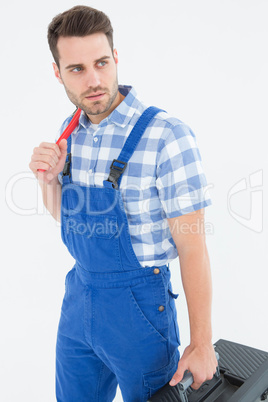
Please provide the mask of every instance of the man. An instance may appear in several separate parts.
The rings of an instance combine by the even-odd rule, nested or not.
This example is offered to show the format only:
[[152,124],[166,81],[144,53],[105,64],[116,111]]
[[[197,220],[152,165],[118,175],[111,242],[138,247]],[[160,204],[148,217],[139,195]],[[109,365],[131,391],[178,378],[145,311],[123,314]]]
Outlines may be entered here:
[[[145,401],[167,382],[175,386],[183,377],[185,370],[190,370],[194,377],[193,389],[197,389],[204,381],[213,377],[217,364],[211,338],[211,276],[204,231],[204,208],[211,203],[205,191],[206,181],[200,162],[200,156],[192,130],[179,120],[156,108],[148,108],[139,100],[133,86],[118,85],[117,71],[118,55],[113,46],[112,25],[104,13],[86,6],[76,6],[54,18],[48,27],[48,42],[55,61],[53,65],[55,76],[64,87],[71,102],[82,111],[77,126],[67,141],[63,140],[58,144],[44,142],[34,149],[30,165],[40,184],[45,205],[55,219],[62,222],[62,239],[77,262],[66,278],[66,287],[58,330],[56,356],[56,393],[58,401],[113,401],[118,383],[125,401]],[[191,336],[190,343],[179,361],[179,335],[174,298],[170,278],[169,262],[178,256],[183,284],[188,306]],[[71,115],[62,126],[61,133],[71,120]]]

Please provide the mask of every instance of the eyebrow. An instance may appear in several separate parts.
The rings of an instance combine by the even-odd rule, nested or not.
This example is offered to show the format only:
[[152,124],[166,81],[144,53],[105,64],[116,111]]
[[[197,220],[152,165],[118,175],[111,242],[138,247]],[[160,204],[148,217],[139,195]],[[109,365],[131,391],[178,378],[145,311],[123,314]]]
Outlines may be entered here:
[[[82,66],[84,64],[78,63],[76,64],[71,64],[65,67],[66,70],[73,68]],[[110,59],[110,56],[104,56],[94,61],[94,63],[96,63],[101,62],[101,61],[106,59]]]

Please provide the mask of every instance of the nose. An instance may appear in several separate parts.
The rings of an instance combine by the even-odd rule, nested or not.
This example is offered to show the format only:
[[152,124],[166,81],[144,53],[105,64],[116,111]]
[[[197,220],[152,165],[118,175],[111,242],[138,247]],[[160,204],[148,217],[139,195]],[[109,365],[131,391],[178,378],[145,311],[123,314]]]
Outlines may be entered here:
[[89,71],[86,77],[86,83],[87,87],[96,88],[100,86],[100,79],[98,71],[97,71],[93,69]]

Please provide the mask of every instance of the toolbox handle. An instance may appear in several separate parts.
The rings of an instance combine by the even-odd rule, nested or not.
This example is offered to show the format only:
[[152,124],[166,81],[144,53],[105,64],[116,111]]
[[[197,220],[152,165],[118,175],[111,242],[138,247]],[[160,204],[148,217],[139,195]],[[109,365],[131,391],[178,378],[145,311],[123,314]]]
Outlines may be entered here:
[[[183,378],[178,384],[179,396],[180,396],[181,402],[188,402],[188,399],[186,393],[187,389],[193,384],[194,380],[194,379],[192,375],[190,371],[186,372]],[[219,376],[220,374],[219,370],[219,366],[217,366],[216,376]],[[219,361],[219,356],[218,352],[215,351],[215,354],[218,361]]]

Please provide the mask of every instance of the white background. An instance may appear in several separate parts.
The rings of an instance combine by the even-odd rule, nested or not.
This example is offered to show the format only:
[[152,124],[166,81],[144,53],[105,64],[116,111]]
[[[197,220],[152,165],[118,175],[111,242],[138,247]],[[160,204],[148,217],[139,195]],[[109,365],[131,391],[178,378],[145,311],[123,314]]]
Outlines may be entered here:
[[[213,343],[222,338],[268,351],[267,298],[267,269],[268,265],[267,240],[267,129],[268,60],[267,51],[268,27],[267,22],[268,2],[264,0],[184,0],[138,0],[131,2],[120,0],[93,0],[88,4],[103,11],[111,18],[114,30],[114,42],[119,54],[119,83],[134,86],[139,96],[148,106],[154,105],[164,109],[188,124],[196,134],[213,203],[205,212],[208,226],[207,239],[213,278]],[[0,294],[1,300],[1,376],[0,401],[54,402],[54,367],[56,334],[64,288],[65,275],[72,267],[73,261],[60,239],[60,228],[43,208],[38,187],[28,167],[33,148],[43,141],[53,141],[62,122],[74,109],[52,73],[52,58],[46,41],[47,25],[55,15],[79,3],[67,0],[41,2],[17,1],[3,2],[1,8],[1,168],[1,229],[2,237]],[[188,344],[189,334],[187,311],[179,274],[179,264],[177,259],[171,264],[174,292],[180,293],[177,303],[181,335],[181,353]],[[122,401],[119,391],[115,401]]]

